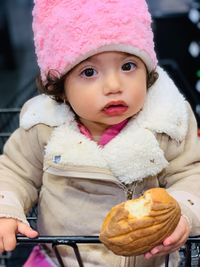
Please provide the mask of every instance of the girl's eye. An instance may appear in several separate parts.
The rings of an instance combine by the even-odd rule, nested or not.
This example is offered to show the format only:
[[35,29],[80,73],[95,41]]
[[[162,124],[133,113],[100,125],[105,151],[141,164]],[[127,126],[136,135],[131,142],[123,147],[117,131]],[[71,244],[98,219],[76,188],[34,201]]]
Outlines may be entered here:
[[130,71],[135,69],[136,67],[136,65],[132,62],[128,62],[122,65],[122,70],[125,71]]
[[97,74],[97,71],[92,68],[88,68],[86,69],[81,72],[81,76],[88,77],[92,77]]

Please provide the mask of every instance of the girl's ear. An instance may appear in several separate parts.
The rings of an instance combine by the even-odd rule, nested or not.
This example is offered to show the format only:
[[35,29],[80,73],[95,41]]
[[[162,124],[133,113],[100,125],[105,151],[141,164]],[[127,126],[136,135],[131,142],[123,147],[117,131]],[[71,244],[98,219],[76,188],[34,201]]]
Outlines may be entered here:
[[64,96],[63,94],[62,99],[64,104],[69,104],[68,100],[65,94]]
[[159,75],[158,74],[156,71],[154,71],[150,72],[147,76],[147,88],[151,87],[156,81],[157,80]]
[[63,101],[63,103],[67,103],[67,98],[65,94],[65,92],[63,92],[60,97]]

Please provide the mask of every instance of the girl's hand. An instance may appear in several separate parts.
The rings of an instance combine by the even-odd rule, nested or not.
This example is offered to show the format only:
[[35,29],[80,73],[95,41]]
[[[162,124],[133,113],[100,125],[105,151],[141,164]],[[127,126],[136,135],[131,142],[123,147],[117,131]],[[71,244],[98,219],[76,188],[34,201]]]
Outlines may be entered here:
[[26,236],[30,238],[33,238],[37,236],[38,234],[38,232],[34,230],[27,225],[23,223],[16,219],[8,218],[0,218],[0,253],[4,252],[5,251],[11,251],[15,249],[16,245],[16,234],[20,233],[21,234]]
[[144,255],[146,259],[150,259],[150,258],[159,256],[166,255],[178,250],[183,245],[184,245],[188,238],[190,231],[190,227],[188,222],[185,217],[181,216],[180,220],[176,228],[172,234],[163,241],[163,244],[155,247]]

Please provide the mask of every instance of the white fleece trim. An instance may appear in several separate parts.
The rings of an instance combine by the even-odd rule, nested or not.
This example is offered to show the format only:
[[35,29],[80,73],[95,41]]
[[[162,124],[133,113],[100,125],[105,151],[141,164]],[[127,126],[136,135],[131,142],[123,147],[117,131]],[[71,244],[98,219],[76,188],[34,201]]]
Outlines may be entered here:
[[45,124],[52,127],[61,125],[68,121],[74,120],[74,115],[70,110],[69,106],[68,106],[64,104],[59,104],[53,100],[53,99],[46,95],[42,94],[42,95],[37,96],[28,101],[25,105],[25,110],[27,107],[27,110],[23,113],[23,111],[20,120],[20,126],[25,129],[27,130],[33,126],[38,124],[40,123]]
[[[182,141],[186,134],[187,130],[188,115],[186,105],[184,98],[180,93],[173,82],[165,71],[158,67],[157,70],[159,77],[155,84],[149,89],[146,101],[142,110],[136,118],[138,124],[142,128],[148,128],[154,132],[165,133],[177,141]],[[69,123],[74,120],[74,114],[66,104],[59,104],[46,95],[40,95],[25,103],[26,111],[21,116],[19,125],[25,129],[28,129],[37,124],[42,123],[51,126],[59,126],[65,123]]]
[[74,165],[83,166],[96,166],[102,168],[107,168],[108,166],[105,160],[102,159],[101,153],[101,149],[95,142],[90,140],[85,136],[79,132],[78,127],[76,130],[75,128],[76,121],[74,125],[70,124],[66,124],[56,128],[52,133],[50,140],[46,147],[45,153],[45,157],[53,161],[56,161],[56,156],[62,156],[59,158],[57,157],[57,163],[62,164]]
[[164,156],[163,152],[160,148],[158,143],[153,133],[146,129],[141,128],[137,129],[135,124],[130,123],[122,132],[106,145],[103,149],[103,156],[108,163],[109,167],[112,171],[115,176],[122,182],[128,184],[134,181],[141,180],[145,177],[157,175],[162,169],[166,167],[168,163]]
[[158,66],[157,71],[159,73],[159,77],[157,81],[151,88],[148,93],[148,96],[144,105],[143,109],[137,117],[136,119],[138,124],[142,127],[150,129],[154,132],[161,133],[165,133],[177,141],[182,141],[186,134],[188,127],[188,113],[185,100],[182,94],[181,95],[174,83],[169,77],[167,73],[162,69]]
[[139,128],[138,127],[133,118],[124,129],[113,139],[105,146],[103,148],[97,145],[97,143],[90,140],[79,132],[78,128],[75,129],[76,122],[58,127],[54,130],[50,139],[46,147],[45,156],[46,159],[58,164],[72,166],[89,166],[109,169],[118,180],[127,184],[137,180],[142,180],[144,177],[156,175],[164,168],[168,165],[163,153],[153,133],[147,129]]

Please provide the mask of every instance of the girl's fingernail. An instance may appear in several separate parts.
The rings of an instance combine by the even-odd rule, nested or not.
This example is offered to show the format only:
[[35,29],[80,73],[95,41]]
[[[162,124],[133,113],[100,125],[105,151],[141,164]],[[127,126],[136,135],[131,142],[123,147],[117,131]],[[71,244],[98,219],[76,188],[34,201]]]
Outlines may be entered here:
[[153,251],[152,249],[152,254],[156,254],[160,251],[158,249],[154,249]]

